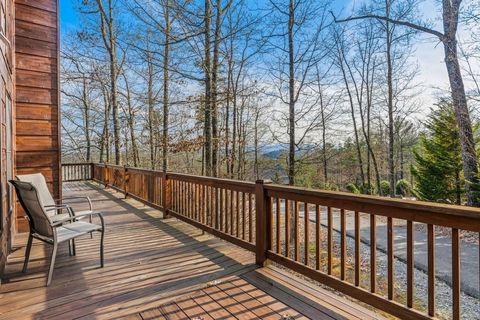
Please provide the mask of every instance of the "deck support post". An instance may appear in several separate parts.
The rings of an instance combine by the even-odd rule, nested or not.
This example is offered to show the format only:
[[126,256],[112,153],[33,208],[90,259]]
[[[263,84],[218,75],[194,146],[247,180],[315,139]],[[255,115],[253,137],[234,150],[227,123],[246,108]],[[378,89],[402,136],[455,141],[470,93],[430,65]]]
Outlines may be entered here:
[[255,197],[256,231],[255,229],[256,237],[255,239],[256,243],[256,264],[260,266],[264,266],[264,264],[267,259],[267,252],[270,248],[271,230],[270,220],[269,217],[271,213],[270,200],[266,195],[265,188],[264,189],[265,184],[269,184],[272,182],[269,180],[257,180],[255,187]]
[[89,165],[90,169],[90,178],[87,180],[96,180],[94,179],[95,177],[94,178],[95,172],[95,167],[94,163],[90,163]]
[[124,196],[126,200],[128,196],[128,187],[127,189],[128,184],[129,174],[127,166],[125,164],[124,169],[123,179],[124,185],[123,189],[124,191]]
[[107,165],[105,162],[104,171],[104,184],[105,190],[108,186],[108,170]]
[[171,207],[171,182],[168,178],[168,173],[164,169],[162,176],[162,199],[163,215],[163,219],[168,218],[169,211]]

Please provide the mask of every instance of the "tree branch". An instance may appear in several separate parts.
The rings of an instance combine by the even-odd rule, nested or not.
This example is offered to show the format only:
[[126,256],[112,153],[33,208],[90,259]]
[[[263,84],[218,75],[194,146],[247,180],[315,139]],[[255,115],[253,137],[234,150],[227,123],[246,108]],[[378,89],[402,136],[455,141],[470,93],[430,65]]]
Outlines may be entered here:
[[442,41],[444,40],[445,36],[444,34],[436,30],[410,22],[388,18],[388,17],[371,14],[350,17],[343,19],[337,19],[331,10],[330,12],[335,22],[338,23],[348,22],[350,21],[368,19],[375,19],[391,23],[397,25],[404,26],[426,33],[431,34],[437,37]]

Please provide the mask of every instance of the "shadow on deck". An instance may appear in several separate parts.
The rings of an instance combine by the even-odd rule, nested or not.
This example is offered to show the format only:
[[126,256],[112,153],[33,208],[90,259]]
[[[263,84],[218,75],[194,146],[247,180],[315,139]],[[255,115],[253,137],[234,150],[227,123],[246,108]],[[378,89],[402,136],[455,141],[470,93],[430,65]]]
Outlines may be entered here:
[[65,183],[64,195],[89,195],[93,201],[96,210],[104,213],[107,225],[105,245],[105,268],[99,268],[99,236],[85,237],[77,241],[77,256],[69,256],[66,245],[62,246],[59,252],[51,286],[45,287],[50,249],[39,242],[34,242],[28,273],[21,274],[26,238],[21,236],[16,239],[17,250],[10,255],[0,290],[0,319],[19,319],[38,318],[59,319],[92,318],[99,319],[128,317],[135,319],[270,319],[304,318],[321,319],[374,319],[382,317],[350,301],[303,281],[276,267],[256,268],[252,253],[216,238],[176,219],[161,219],[161,213],[132,199],[123,200],[123,194],[99,188],[95,183]]

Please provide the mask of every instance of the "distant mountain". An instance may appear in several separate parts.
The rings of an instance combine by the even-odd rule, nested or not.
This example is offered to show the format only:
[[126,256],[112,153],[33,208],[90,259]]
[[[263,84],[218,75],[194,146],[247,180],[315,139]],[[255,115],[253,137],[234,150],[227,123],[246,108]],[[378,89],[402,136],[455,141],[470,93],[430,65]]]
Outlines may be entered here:
[[264,145],[260,147],[261,153],[264,157],[272,159],[278,159],[283,152],[287,152],[288,150],[288,146],[283,144],[274,144],[270,145]]

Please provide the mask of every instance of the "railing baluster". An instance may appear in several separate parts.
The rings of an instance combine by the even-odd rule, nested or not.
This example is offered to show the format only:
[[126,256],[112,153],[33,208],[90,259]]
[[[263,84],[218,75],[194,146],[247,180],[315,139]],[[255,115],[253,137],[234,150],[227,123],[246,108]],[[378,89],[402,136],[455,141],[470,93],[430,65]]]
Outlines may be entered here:
[[346,259],[346,214],[344,209],[341,209],[340,212],[341,235],[341,272],[340,276],[341,280],[345,280]]
[[230,234],[233,235],[235,234],[235,196],[235,192],[232,188],[230,195],[230,228],[231,226]]
[[246,193],[244,192],[242,192],[242,239],[245,240],[246,238]]
[[191,207],[190,211],[190,215],[191,219],[195,220],[196,208],[196,183],[194,182],[192,182],[190,188],[190,197],[191,195],[190,203],[190,207]]
[[452,232],[452,284],[453,306],[453,320],[457,320],[460,319],[460,259],[460,247],[459,230],[453,227]]
[[240,229],[239,231],[240,225],[240,214],[239,210],[240,202],[240,192],[236,191],[236,202],[235,206],[236,210],[236,237],[238,238],[240,233]]
[[205,189],[205,185],[202,184],[200,185],[201,189],[201,201],[202,205],[201,212],[200,222],[203,223],[205,223],[206,209]]
[[410,219],[407,222],[407,305],[409,308],[413,308],[413,295],[414,297],[413,291],[414,269],[414,234],[413,223]]
[[187,196],[186,194],[187,200],[186,198],[187,204],[187,216],[190,218],[192,218],[191,203],[191,183],[189,182],[187,182]]
[[219,190],[219,211],[220,227],[219,227],[222,232],[225,230],[224,227],[224,212],[225,214],[224,205],[224,198],[225,200],[224,193],[225,189],[221,188]]
[[299,205],[297,201],[295,201],[294,204],[294,231],[294,253],[295,261],[298,261],[299,259]]
[[360,222],[360,216],[359,212],[355,211],[354,215],[355,239],[355,286],[360,286],[360,234],[360,229],[361,231]]
[[316,204],[316,234],[315,232],[316,238],[316,265],[316,269],[320,271],[321,255],[321,225],[320,206]]
[[210,188],[210,222],[209,226],[212,227],[214,227],[215,226],[214,221],[215,223],[216,213],[216,205],[215,198],[216,190],[213,186],[211,187]]
[[428,313],[431,317],[435,315],[435,230],[434,225],[428,223],[427,230],[428,236],[427,234],[428,241],[427,239],[428,247]]
[[[177,212],[178,212],[177,203],[178,192],[177,191],[177,181],[175,180],[172,181],[173,193],[172,191],[173,199],[172,206],[174,211]],[[134,185],[136,186],[136,182]],[[136,189],[135,187],[135,191],[136,193]],[[135,179],[136,181],[136,178]]]
[[327,252],[327,271],[328,275],[332,275],[332,262],[333,242],[333,226],[332,215],[332,211],[331,207],[327,207],[327,217],[328,231],[327,238],[328,236],[327,247],[328,245]]
[[219,212],[220,208],[219,203],[219,188],[215,187],[214,189],[215,193],[214,199],[215,203],[215,229],[220,230],[219,218]]
[[277,253],[281,254],[281,249],[280,244],[281,246],[280,236],[281,224],[280,217],[281,219],[280,210],[281,198],[276,198],[276,249]]
[[253,216],[252,211],[253,207],[252,200],[252,193],[249,193],[249,230],[249,242],[253,242]]
[[182,194],[181,192],[182,200],[182,211],[185,216],[189,216],[187,215],[186,206],[186,192],[187,182],[185,181],[183,181]]
[[370,214],[370,291],[373,293],[377,292],[376,291],[376,217],[374,214]]
[[290,241],[291,237],[290,232],[290,218],[291,220],[290,213],[290,200],[286,199],[285,202],[285,246],[286,254],[284,254],[288,257],[290,257]]
[[393,230],[393,220],[390,216],[387,219],[387,239],[388,269],[388,298],[389,300],[393,300],[394,292],[394,254],[393,249],[394,251],[393,235],[394,231]]
[[205,224],[209,226],[211,226],[212,222],[213,210],[212,191],[212,187],[210,186],[206,186],[206,194],[207,210],[207,214]]
[[273,224],[274,226],[273,202],[274,202],[272,197],[269,197],[268,202],[269,213],[267,218],[268,222],[268,226],[269,230],[268,229],[269,237],[269,241],[268,245],[270,250],[273,249],[274,243],[274,239]]
[[304,250],[304,263],[305,265],[309,265],[309,212],[308,203],[304,202],[304,229],[305,227],[304,234],[305,239]]
[[178,180],[178,207],[179,213],[183,215],[183,200],[182,195],[183,181]]
[[195,189],[196,187],[196,209],[195,213],[194,218],[196,221],[199,221],[201,216],[201,199],[200,192],[201,192],[200,188],[200,184],[197,183]]

